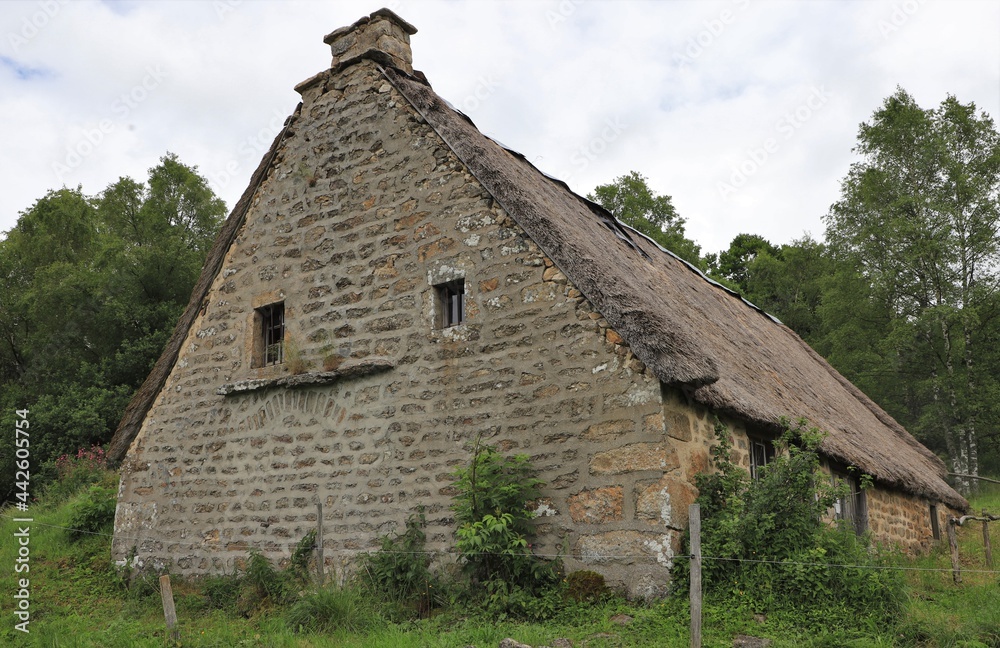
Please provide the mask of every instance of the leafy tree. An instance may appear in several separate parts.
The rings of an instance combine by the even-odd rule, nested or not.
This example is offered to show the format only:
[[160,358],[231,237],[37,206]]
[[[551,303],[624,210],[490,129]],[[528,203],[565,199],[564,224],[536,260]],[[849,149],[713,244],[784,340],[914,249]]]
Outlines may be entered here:
[[824,328],[819,310],[826,278],[833,270],[833,262],[824,245],[807,236],[778,248],[759,235],[739,234],[733,240],[729,248],[719,254],[713,276],[739,291],[748,300],[779,319],[811,343],[817,340]]
[[660,245],[700,268],[703,264],[700,256],[700,246],[684,236],[684,226],[685,220],[678,215],[669,196],[665,195],[658,196],[648,185],[647,178],[635,171],[619,177],[609,184],[597,186],[586,198],[600,204],[621,221],[653,239]]
[[[148,374],[186,304],[225,208],[194,168],[188,167],[168,152],[152,170],[146,184],[124,177],[94,197],[84,195],[81,188],[52,190],[21,214],[17,224],[0,243],[0,408],[0,424],[5,424],[15,409],[31,409],[32,461],[40,465],[81,448],[108,442],[131,395]],[[9,460],[11,439],[0,438],[0,464]],[[0,500],[10,495],[8,481],[0,485]]]
[[[891,321],[887,343],[893,347],[890,366],[915,383],[914,427],[925,438],[942,440],[956,473],[978,475],[980,434],[987,412],[980,396],[997,391],[996,372],[985,361],[984,341],[996,338],[997,288],[1000,277],[1000,137],[990,117],[950,95],[935,109],[922,109],[906,91],[898,88],[860,129],[856,151],[861,157],[842,182],[842,195],[826,215],[827,239],[836,257],[853,265],[865,285],[865,298],[882,310],[880,317]],[[1000,422],[991,417],[990,428]]]
[[760,255],[766,254],[777,258],[780,254],[780,250],[760,235],[741,233],[732,240],[729,248],[718,255],[716,274],[732,282],[739,290],[745,294],[749,292],[749,280],[750,266]]

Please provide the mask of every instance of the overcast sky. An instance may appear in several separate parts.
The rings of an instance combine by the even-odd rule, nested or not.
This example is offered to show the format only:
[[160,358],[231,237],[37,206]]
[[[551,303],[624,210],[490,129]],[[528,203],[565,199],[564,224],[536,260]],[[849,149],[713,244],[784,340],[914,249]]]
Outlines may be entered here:
[[284,119],[299,101],[293,86],[329,66],[331,53],[321,40],[328,33],[386,5],[420,30],[411,38],[415,68],[424,72],[438,93],[471,117],[480,129],[582,194],[633,169],[646,175],[657,192],[670,195],[691,236],[706,251],[725,249],[734,235],[750,231],[782,244],[808,233],[823,238],[823,219],[852,161],[858,126],[900,85],[925,108],[935,107],[950,93],[995,117],[1000,109],[1000,2],[968,0],[845,0],[610,1],[355,0],[284,2],[266,0],[108,1],[0,1],[0,120],[6,140],[0,148],[0,232],[11,229],[20,213],[51,189],[80,186],[90,196],[126,174],[140,181],[168,150],[202,173],[231,209]]

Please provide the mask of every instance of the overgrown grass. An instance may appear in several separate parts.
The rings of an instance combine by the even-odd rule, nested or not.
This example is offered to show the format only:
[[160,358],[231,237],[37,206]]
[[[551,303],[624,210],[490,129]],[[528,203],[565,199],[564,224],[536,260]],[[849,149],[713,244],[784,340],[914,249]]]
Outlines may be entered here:
[[[172,579],[183,647],[259,646],[281,648],[319,648],[351,646],[387,648],[475,646],[489,648],[509,636],[533,646],[550,645],[561,636],[587,648],[688,646],[688,609],[685,595],[648,605],[634,605],[614,596],[593,603],[564,602],[553,618],[543,623],[516,623],[452,605],[428,619],[395,624],[382,619],[377,605],[356,592],[333,589],[295,597],[295,602],[269,605],[245,617],[227,604],[215,607],[206,592],[206,582],[193,583]],[[14,532],[18,529],[7,510],[0,519],[0,645],[52,647],[163,648],[166,634],[155,577],[139,578],[128,589],[110,560],[110,536],[89,534],[74,542],[60,526],[68,526],[76,506],[87,497],[86,486],[74,495],[31,507],[31,634],[14,632],[10,603],[16,588]],[[705,646],[730,646],[736,633],[772,638],[774,647],[889,647],[920,646],[928,648],[1000,646],[1000,575],[985,574],[981,524],[975,523],[959,530],[964,584],[953,584],[946,542],[930,555],[900,564],[909,568],[938,571],[906,571],[908,599],[906,610],[893,628],[859,622],[834,626],[807,620],[794,613],[774,612],[762,617],[708,600],[704,610]],[[990,489],[972,501],[974,510],[1000,511],[1000,489]],[[216,582],[216,596],[235,604],[240,589],[227,590]],[[993,546],[1000,555],[1000,530],[994,524]],[[612,618],[624,614],[632,619],[623,625]],[[271,577],[265,574],[257,582],[267,589]]]

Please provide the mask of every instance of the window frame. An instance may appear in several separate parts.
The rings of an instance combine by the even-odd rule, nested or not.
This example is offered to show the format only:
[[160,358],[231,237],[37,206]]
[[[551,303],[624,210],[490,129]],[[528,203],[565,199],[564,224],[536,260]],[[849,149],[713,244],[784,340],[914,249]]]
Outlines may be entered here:
[[[759,471],[764,468],[773,461],[776,455],[775,447],[772,441],[759,437],[748,435],[747,439],[751,479],[755,481],[760,479]],[[759,463],[762,456],[763,464]]]
[[256,367],[266,367],[284,364],[286,332],[285,307],[284,301],[267,304],[255,309],[255,346],[260,351],[254,354]]
[[842,482],[846,482],[850,490],[846,498],[838,498],[834,504],[835,518],[850,524],[856,534],[860,536],[868,530],[868,512],[866,491],[862,489],[860,480],[857,476],[838,471],[832,469],[831,480],[835,487]]
[[453,280],[434,285],[436,308],[436,321],[438,328],[443,329],[452,328],[464,324],[466,320],[466,306],[465,278],[459,278]]

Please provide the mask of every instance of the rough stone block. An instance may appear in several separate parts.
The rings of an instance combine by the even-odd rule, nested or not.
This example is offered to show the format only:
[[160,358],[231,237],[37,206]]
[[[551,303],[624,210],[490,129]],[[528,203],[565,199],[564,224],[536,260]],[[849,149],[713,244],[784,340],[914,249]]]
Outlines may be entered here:
[[679,464],[676,451],[666,441],[658,443],[637,443],[606,451],[595,453],[590,462],[590,470],[592,474],[620,474],[641,471],[659,471],[666,472],[677,468]]
[[636,517],[641,520],[681,530],[686,529],[688,522],[688,508],[697,498],[697,488],[675,476],[664,476],[663,478],[652,483],[648,482],[637,484],[636,495]]
[[620,485],[601,488],[585,490],[568,497],[570,515],[573,521],[579,523],[598,524],[621,520],[623,516],[624,492]]
[[669,409],[664,412],[664,416],[667,434],[672,437],[682,441],[690,441],[692,438],[692,424],[688,414],[685,412]]
[[666,556],[668,561],[673,555],[671,535],[629,530],[621,530],[581,536],[575,544],[574,557],[589,565],[617,564],[628,565],[639,563],[648,563],[650,558],[659,560],[661,556]]
[[581,438],[588,441],[602,442],[611,441],[627,434],[633,431],[635,427],[634,421],[628,419],[622,419],[620,420],[610,421],[594,424],[590,426],[581,434]]

